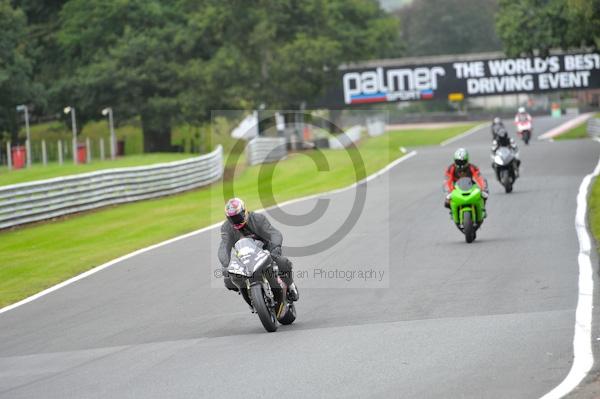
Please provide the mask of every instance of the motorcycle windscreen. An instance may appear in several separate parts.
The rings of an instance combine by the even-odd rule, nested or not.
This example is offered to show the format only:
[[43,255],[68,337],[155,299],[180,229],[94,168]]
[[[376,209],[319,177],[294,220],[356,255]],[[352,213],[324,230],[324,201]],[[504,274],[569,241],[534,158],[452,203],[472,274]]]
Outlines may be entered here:
[[228,272],[249,277],[268,259],[268,253],[261,249],[263,247],[258,245],[257,241],[249,238],[242,238],[233,246],[231,253],[230,262],[228,268]]
[[513,153],[509,148],[505,147],[501,147],[496,151],[496,155],[500,157],[502,160],[504,165],[508,164],[514,158]]
[[462,177],[464,178],[460,178],[455,184],[455,187],[459,188],[462,191],[470,191],[474,184],[471,178],[467,177]]

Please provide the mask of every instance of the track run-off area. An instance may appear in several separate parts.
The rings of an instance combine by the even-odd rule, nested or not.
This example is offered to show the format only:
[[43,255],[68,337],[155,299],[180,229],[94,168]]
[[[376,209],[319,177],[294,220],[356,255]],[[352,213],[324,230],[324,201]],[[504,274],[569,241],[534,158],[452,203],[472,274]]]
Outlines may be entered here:
[[[0,398],[126,398],[273,397],[540,398],[562,383],[573,365],[575,319],[579,293],[579,243],[575,225],[577,197],[582,180],[595,169],[600,153],[600,144],[591,140],[533,141],[528,147],[518,140],[523,167],[512,194],[505,194],[491,167],[489,126],[485,126],[444,146],[416,148],[417,153],[366,182],[364,201],[350,231],[339,233],[361,191],[355,187],[287,204],[281,210],[298,216],[313,210],[318,200],[330,200],[325,212],[304,226],[283,225],[272,216],[273,224],[283,231],[285,246],[306,256],[292,256],[301,298],[297,305],[298,321],[269,335],[239,296],[222,288],[222,281],[215,279],[219,230],[213,227],[132,256],[0,315]],[[454,150],[462,146],[469,150],[471,161],[480,167],[490,186],[487,217],[473,244],[466,244],[443,206],[442,182],[445,168],[451,163]],[[569,119],[540,117],[534,120],[534,136],[539,136]],[[298,249],[332,237],[331,244],[314,251]],[[595,271],[597,256],[591,251]]]

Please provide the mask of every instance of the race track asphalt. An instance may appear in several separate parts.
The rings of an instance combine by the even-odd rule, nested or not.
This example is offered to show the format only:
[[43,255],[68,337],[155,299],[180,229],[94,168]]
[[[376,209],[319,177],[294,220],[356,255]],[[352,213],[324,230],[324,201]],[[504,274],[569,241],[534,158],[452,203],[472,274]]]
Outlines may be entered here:
[[[563,381],[571,366],[578,269],[578,244],[574,226],[577,191],[583,177],[594,169],[600,154],[600,145],[590,140],[519,143],[524,167],[512,193],[507,195],[491,173],[489,126],[445,147],[416,148],[418,154],[367,183],[365,204],[349,233],[334,233],[346,218],[357,195],[354,189],[323,196],[331,200],[324,216],[307,226],[287,226],[274,222],[284,233],[285,245],[293,247],[317,243],[333,234],[339,243],[293,259],[301,292],[297,322],[269,335],[237,294],[220,289],[221,281],[211,277],[217,265],[218,230],[213,229],[139,255],[15,309],[0,315],[0,398],[115,398],[284,397],[532,398],[541,396]],[[489,215],[473,244],[466,244],[443,207],[441,187],[444,171],[457,147],[465,146],[490,183]],[[286,212],[299,215],[314,207],[316,198],[283,207]],[[566,119],[537,118],[535,136],[561,123]]]

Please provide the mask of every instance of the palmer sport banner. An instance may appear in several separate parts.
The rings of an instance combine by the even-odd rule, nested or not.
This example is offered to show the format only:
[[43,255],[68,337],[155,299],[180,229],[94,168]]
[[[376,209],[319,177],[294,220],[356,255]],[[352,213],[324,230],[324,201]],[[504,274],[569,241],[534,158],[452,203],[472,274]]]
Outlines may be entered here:
[[343,70],[335,87],[330,90],[320,103],[331,107],[376,103],[438,99],[460,100],[464,97],[518,93],[532,93],[548,91],[600,88],[600,55],[596,53],[574,54],[553,55],[546,57],[511,58],[486,59],[473,61],[446,62],[435,64],[388,66]]

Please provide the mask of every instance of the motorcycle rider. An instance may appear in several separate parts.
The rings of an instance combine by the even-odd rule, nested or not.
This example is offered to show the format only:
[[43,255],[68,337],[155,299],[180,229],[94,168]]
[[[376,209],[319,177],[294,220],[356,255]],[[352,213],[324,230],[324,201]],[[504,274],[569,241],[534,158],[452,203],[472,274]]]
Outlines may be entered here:
[[481,195],[484,201],[484,217],[488,216],[486,211],[485,213],[485,204],[489,195],[488,185],[486,179],[482,176],[478,167],[473,164],[469,163],[469,156],[467,150],[463,148],[460,148],[454,152],[454,162],[450,165],[448,167],[445,173],[445,180],[444,184],[445,200],[444,205],[446,208],[450,208],[450,197],[454,187],[454,183],[463,177],[470,177],[479,187],[481,191]]
[[291,301],[297,301],[299,297],[297,288],[293,280],[292,271],[292,264],[290,260],[282,255],[281,247],[283,240],[281,232],[272,226],[266,217],[262,214],[248,211],[243,201],[238,198],[233,198],[228,200],[225,206],[225,213],[227,220],[221,225],[221,241],[218,253],[218,257],[223,267],[223,274],[225,287],[234,291],[238,291],[238,289],[232,281],[227,271],[230,259],[231,250],[236,242],[242,238],[247,237],[257,240],[263,243],[263,248],[269,251],[274,261],[278,267],[280,276],[282,280],[288,287],[288,296]]
[[519,107],[518,110],[517,114],[515,116],[515,121],[514,119],[515,124],[521,122],[526,122],[524,121],[532,122],[532,118],[530,114],[526,112],[526,111],[525,107]]
[[492,122],[491,129],[492,134],[492,138],[495,140],[499,131],[504,130],[505,130],[505,127],[502,121],[499,117],[495,117]]
[[[514,139],[509,136],[508,132],[504,129],[505,130],[500,130],[496,138],[492,144],[492,155],[501,147],[506,147],[510,149],[514,153],[515,157],[516,168],[515,173],[518,178],[519,173],[519,169],[521,162],[518,156],[518,148]],[[496,170],[496,164],[492,161],[492,167]]]
[[507,147],[512,150],[516,152],[519,150],[514,139],[509,137],[507,130],[503,129],[499,130],[495,140],[493,140],[492,147],[492,152],[494,152],[500,147]]

